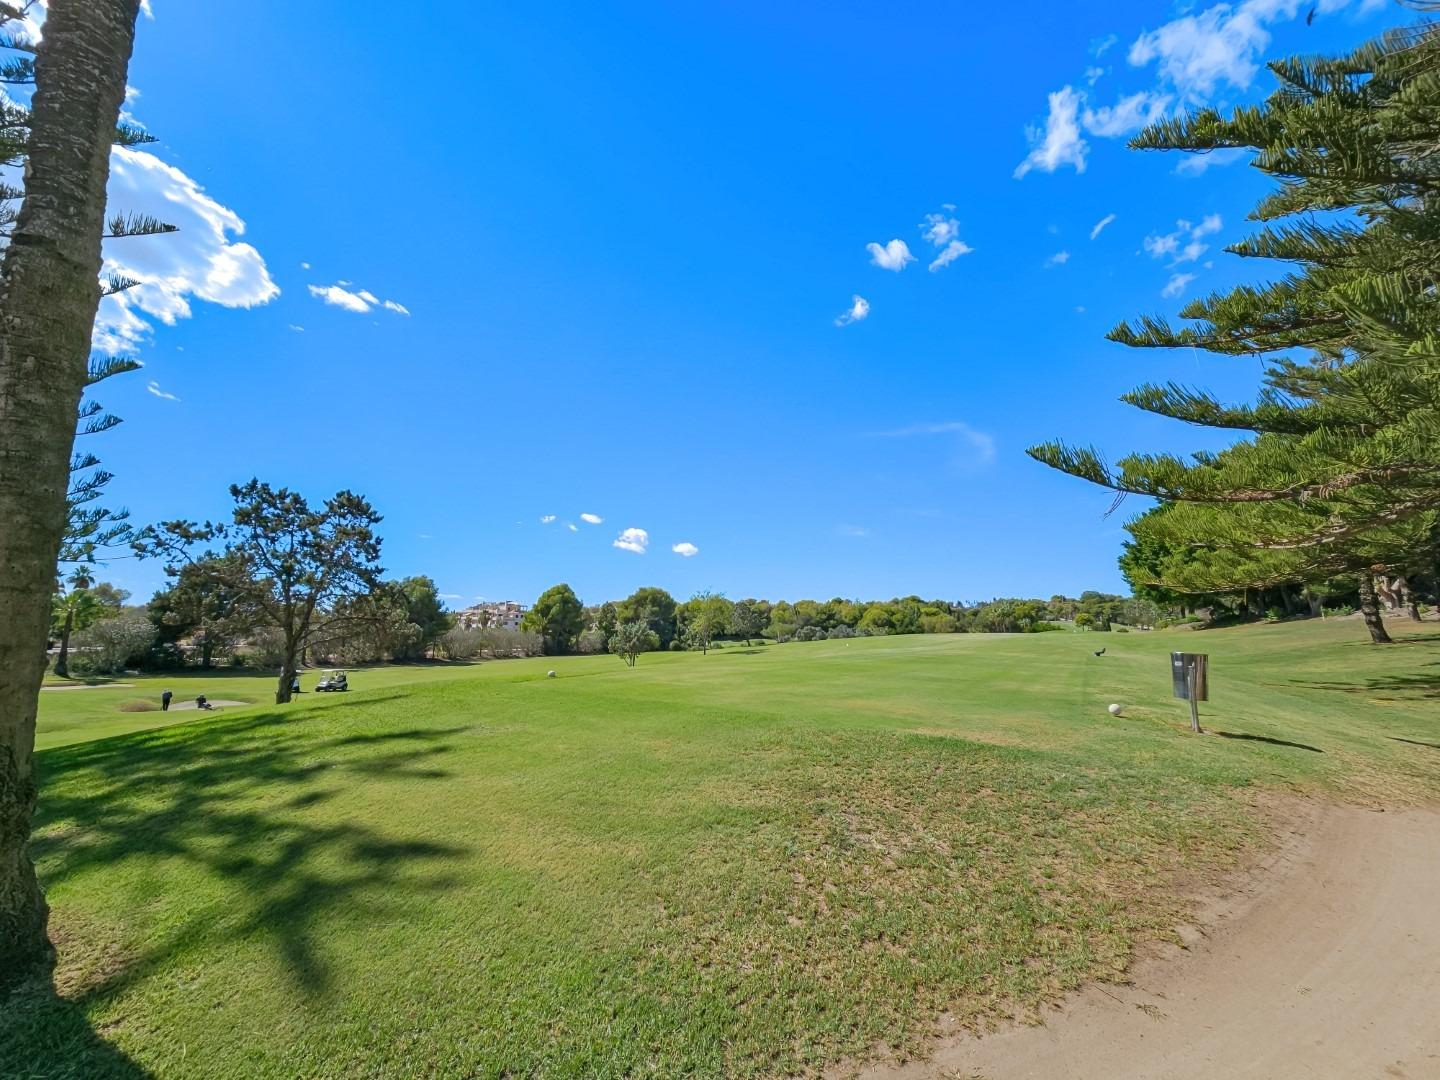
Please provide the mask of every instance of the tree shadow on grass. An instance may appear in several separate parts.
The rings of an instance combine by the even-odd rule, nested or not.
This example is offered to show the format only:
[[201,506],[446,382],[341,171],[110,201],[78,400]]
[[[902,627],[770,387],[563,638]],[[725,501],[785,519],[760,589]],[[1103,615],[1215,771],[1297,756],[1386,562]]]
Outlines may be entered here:
[[1410,673],[1377,676],[1355,683],[1314,681],[1295,684],[1314,689],[1371,695],[1387,692],[1424,698],[1440,698],[1440,665],[1431,664],[1421,671]]
[[1277,746],[1294,748],[1317,753],[1325,753],[1322,749],[1311,745],[1277,738],[1244,733],[1223,731],[1211,729],[1212,733],[1222,738],[1264,743]]
[[172,929],[146,940],[142,950],[72,995],[66,1007],[87,1011],[192,950],[214,951],[230,942],[261,940],[274,945],[295,990],[311,1000],[328,996],[333,980],[322,953],[327,921],[336,916],[380,925],[404,909],[401,901],[419,891],[442,891],[454,883],[444,867],[467,852],[461,846],[403,835],[406,815],[374,821],[313,812],[354,786],[448,777],[438,763],[462,728],[403,730],[379,735],[332,736],[333,715],[320,714],[254,713],[185,730],[165,729],[49,751],[41,759],[44,783],[33,851],[47,886],[91,870],[150,865],[163,877],[174,860],[194,865],[224,888],[224,902],[198,904]]
[[148,1080],[154,1075],[134,1062],[116,1047],[102,1038],[92,1027],[82,1006],[57,994],[48,981],[44,985],[19,989],[0,999],[0,1059],[6,1077],[22,1080]]
[[1440,743],[1436,743],[1396,736],[1387,736],[1390,740],[1412,745],[1430,748],[1436,750],[1440,750]]

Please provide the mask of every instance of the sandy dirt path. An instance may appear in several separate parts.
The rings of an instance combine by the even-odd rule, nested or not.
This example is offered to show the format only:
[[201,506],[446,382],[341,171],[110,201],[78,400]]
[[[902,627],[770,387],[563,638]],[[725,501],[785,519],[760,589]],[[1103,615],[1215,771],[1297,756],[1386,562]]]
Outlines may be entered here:
[[1174,1080],[1225,1077],[1321,1080],[1332,1078],[1440,1078],[1440,810],[1389,812],[1316,806],[1271,861],[1252,873],[1233,893],[1209,903],[1196,928],[1185,928],[1188,948],[1157,948],[1133,966],[1131,985],[1090,987],[1044,1017],[1044,1025],[944,1040],[929,1062],[874,1067],[859,1074],[871,1080],[950,1078],[957,1080]]

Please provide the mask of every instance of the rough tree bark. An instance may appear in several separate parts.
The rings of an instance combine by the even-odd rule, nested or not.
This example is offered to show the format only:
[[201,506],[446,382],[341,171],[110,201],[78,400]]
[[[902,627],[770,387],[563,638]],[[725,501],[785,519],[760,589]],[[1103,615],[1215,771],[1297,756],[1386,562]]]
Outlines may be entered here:
[[1360,572],[1359,579],[1360,610],[1373,644],[1392,643],[1385,626],[1372,574],[1368,572]]
[[101,244],[110,149],[124,92],[140,0],[51,0],[37,60],[24,200],[0,269],[0,987],[47,971],[54,957],[46,932],[48,911],[27,849],[37,790],[33,762],[35,720],[58,553],[66,521],[66,494],[76,414],[86,376],[92,329],[100,297]]

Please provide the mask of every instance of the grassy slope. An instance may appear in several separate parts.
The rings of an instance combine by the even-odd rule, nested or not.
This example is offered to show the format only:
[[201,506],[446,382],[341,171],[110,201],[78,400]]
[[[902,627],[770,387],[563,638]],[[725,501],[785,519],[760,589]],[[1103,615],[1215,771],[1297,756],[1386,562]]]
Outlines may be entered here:
[[[1119,972],[1136,935],[1161,929],[1176,913],[1164,887],[1172,869],[1221,867],[1262,831],[1241,790],[1253,786],[1330,790],[1366,800],[1432,799],[1440,792],[1440,638],[1424,635],[1383,651],[1359,644],[1360,626],[1347,622],[1186,634],[967,636],[864,640],[644,658],[632,672],[610,657],[496,664],[278,710],[271,707],[47,751],[38,854],[63,946],[68,1001],[16,1011],[0,1023],[0,1061],[34,1061],[33,1075],[135,1075],[129,1059],[164,1076],[733,1074],[805,1071],[884,1042],[913,1047],[944,1009],[964,1020],[1001,1005],[1037,1003],[1086,978]],[[1169,699],[1167,652],[1176,647],[1212,653],[1211,725],[1238,738],[1191,738],[1183,704]],[[58,730],[69,701],[91,692],[49,695],[42,726]],[[1104,713],[1111,700],[1130,706],[1119,720]]]

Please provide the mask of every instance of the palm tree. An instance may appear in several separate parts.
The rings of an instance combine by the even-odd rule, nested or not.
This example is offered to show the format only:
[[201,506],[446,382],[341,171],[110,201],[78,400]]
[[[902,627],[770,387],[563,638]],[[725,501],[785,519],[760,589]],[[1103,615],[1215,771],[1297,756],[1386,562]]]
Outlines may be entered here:
[[68,578],[69,590],[56,597],[53,608],[54,620],[53,624],[59,635],[60,641],[54,671],[57,676],[68,677],[68,658],[70,638],[73,632],[86,629],[101,617],[104,607],[89,590],[93,583],[88,567],[81,566],[74,569]]

